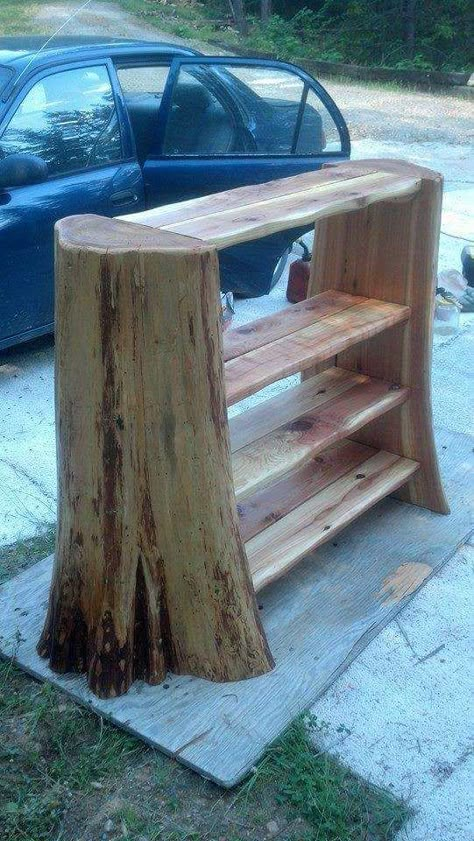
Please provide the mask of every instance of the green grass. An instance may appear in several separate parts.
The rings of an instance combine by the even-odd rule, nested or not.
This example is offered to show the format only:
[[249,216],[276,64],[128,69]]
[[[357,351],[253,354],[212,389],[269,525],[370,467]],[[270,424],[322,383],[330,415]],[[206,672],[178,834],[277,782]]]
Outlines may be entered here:
[[75,705],[53,688],[33,682],[8,663],[0,663],[0,840],[5,841],[44,841],[100,837],[108,820],[113,824],[109,839],[146,837],[150,841],[209,841],[250,839],[257,841],[267,836],[266,825],[273,819],[283,830],[278,837],[290,841],[391,841],[408,816],[407,807],[393,796],[361,780],[333,758],[315,751],[311,737],[318,728],[314,718],[300,717],[269,750],[248,781],[235,792],[223,792],[89,712]]
[[55,540],[56,528],[55,524],[45,524],[38,528],[38,533],[33,537],[17,541],[16,543],[2,547],[0,551],[0,584],[20,571],[30,566],[45,557],[53,553]]
[[110,820],[113,828],[107,837],[135,839],[146,837],[150,841],[240,841],[245,838],[257,841],[267,837],[266,826],[273,819],[282,830],[278,837],[288,841],[391,841],[410,814],[406,806],[392,795],[364,782],[332,757],[315,751],[311,736],[320,729],[313,717],[299,717],[269,750],[248,781],[235,792],[223,792],[89,712],[75,705],[58,691],[30,680],[9,663],[0,661],[0,840],[5,841],[36,841],[98,839]]
[[31,24],[31,15],[32,11],[37,4],[31,0],[0,0],[0,35],[6,35],[10,36],[17,35],[23,35],[29,33],[34,30]]
[[365,839],[390,840],[400,829],[409,815],[409,811],[404,803],[385,791],[366,782],[354,774],[330,755],[316,751],[311,736],[318,732],[321,728],[314,716],[306,715],[297,718],[284,735],[269,750],[257,769],[253,779],[246,784],[247,792],[269,785],[275,788],[277,798],[288,805],[293,812],[303,818],[309,827],[306,837],[309,841],[361,841]]
[[47,685],[40,686],[23,678],[11,664],[0,662],[0,711],[2,722],[0,733],[8,738],[2,738],[0,744],[0,837],[9,841],[46,841],[57,828],[66,812],[72,791],[77,793],[92,791],[92,783],[113,777],[119,773],[126,762],[141,750],[137,742],[110,725],[99,722],[96,717],[62,698],[54,689]]
[[[216,28],[206,15],[206,10],[204,4],[180,5],[175,3],[171,6],[151,3],[146,0],[118,0],[118,3],[124,10],[141,18],[147,23],[156,27],[161,30],[185,39],[193,41],[206,41],[217,36]],[[229,35],[229,43],[233,42],[233,34]],[[111,0],[111,2],[117,2],[117,0]]]

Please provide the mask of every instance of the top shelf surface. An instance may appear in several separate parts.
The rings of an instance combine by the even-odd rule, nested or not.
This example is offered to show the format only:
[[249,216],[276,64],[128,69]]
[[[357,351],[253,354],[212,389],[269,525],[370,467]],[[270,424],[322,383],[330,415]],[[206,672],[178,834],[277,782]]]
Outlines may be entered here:
[[318,220],[341,212],[355,210],[379,201],[413,196],[418,190],[422,179],[411,173],[392,172],[355,162],[343,164],[317,171],[308,172],[264,184],[247,186],[143,212],[121,217],[122,220],[205,241],[219,249],[256,239],[281,231],[312,224]]

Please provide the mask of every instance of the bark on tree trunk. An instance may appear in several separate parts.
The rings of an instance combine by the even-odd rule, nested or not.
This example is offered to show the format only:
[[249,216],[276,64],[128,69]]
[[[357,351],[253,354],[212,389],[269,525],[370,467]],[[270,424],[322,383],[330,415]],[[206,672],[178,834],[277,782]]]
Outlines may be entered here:
[[402,0],[403,37],[407,47],[409,57],[414,59],[415,51],[415,31],[416,9],[416,0]]
[[230,9],[235,21],[238,30],[241,35],[247,36],[249,31],[248,26],[248,22],[245,13],[245,7],[244,0],[229,0]]
[[261,0],[261,21],[263,24],[267,23],[270,19],[272,12],[272,0]]
[[60,222],[57,229],[56,314],[56,401],[59,507],[59,529],[48,613],[38,649],[56,672],[86,672],[90,689],[103,699],[125,693],[135,678],[158,684],[169,670],[221,681],[242,679],[269,671],[273,663],[260,622],[239,528],[232,481],[218,310],[218,264],[215,252],[199,241],[123,222],[96,217],[74,217]]

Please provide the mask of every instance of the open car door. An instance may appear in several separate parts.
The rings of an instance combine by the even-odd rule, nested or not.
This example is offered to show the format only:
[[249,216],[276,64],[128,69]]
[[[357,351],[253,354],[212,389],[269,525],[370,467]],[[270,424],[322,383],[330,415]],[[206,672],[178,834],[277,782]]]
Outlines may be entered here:
[[[147,206],[151,208],[244,185],[259,183],[319,168],[326,162],[336,162],[350,157],[350,143],[348,129],[340,111],[324,88],[301,69],[283,62],[222,57],[196,57],[176,57],[172,63],[163,92],[154,147],[143,164]],[[294,229],[259,241],[221,251],[221,288],[247,295],[260,295],[270,292],[274,268],[283,252],[303,231]]]

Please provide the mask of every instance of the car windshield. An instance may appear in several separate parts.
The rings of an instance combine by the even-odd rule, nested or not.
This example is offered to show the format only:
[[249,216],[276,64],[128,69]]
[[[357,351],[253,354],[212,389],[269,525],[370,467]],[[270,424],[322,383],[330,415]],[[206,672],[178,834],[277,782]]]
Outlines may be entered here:
[[9,67],[0,66],[0,96],[7,85],[12,76],[12,72]]

